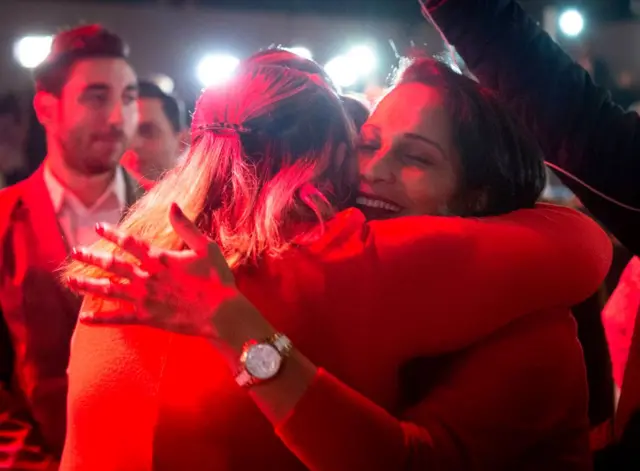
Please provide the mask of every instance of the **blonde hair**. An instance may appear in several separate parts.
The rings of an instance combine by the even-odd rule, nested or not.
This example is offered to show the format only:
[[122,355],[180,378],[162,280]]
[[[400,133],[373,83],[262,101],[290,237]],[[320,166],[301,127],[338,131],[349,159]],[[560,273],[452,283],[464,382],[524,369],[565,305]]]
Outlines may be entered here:
[[[172,228],[168,219],[171,203],[177,203],[188,217],[219,244],[231,268],[257,262],[265,255],[278,257],[295,241],[302,242],[318,234],[317,227],[333,215],[334,209],[348,205],[355,172],[349,170],[353,130],[336,94],[315,83],[302,72],[280,67],[244,67],[228,84],[205,90],[198,102],[192,124],[192,144],[186,159],[162,178],[148,193],[132,206],[119,227],[125,233],[150,242],[154,247],[179,250],[183,243]],[[106,276],[102,270],[73,261],[63,271],[63,276],[78,275],[89,277]],[[101,252],[116,252],[116,246],[100,240],[92,247]],[[340,149],[346,150],[347,158],[340,158]]]

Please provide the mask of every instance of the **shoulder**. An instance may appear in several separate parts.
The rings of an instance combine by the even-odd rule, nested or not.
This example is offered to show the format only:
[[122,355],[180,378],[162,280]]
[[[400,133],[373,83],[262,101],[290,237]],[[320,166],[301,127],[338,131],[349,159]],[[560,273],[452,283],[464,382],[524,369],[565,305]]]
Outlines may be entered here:
[[[314,309],[327,305],[327,301],[349,290],[351,299],[358,298],[354,281],[366,277],[370,270],[372,257],[368,256],[366,240],[366,222],[363,214],[356,209],[348,209],[337,214],[322,226],[313,228],[302,238],[297,238],[289,249],[283,254],[264,257],[256,268],[244,267],[236,272],[236,279],[244,294],[262,309],[274,308],[283,309],[279,302],[289,306],[304,305],[306,309]],[[270,296],[263,295],[270,292]]]
[[496,216],[493,218],[505,218],[520,222],[531,222],[548,221],[569,226],[573,226],[577,229],[599,228],[598,224],[590,217],[581,211],[565,206],[549,203],[538,203],[534,208],[518,210],[503,216]]
[[93,295],[86,295],[83,300],[80,310],[80,314],[84,314],[93,316],[108,315],[120,315],[135,314],[135,306],[129,302],[117,300],[112,300]]
[[608,271],[613,257],[613,246],[611,238],[601,226],[593,219],[584,213],[570,208],[548,204],[540,204],[525,217],[530,218],[530,222],[539,223],[542,232],[543,230],[560,245],[566,248],[574,248],[581,254],[590,258],[593,265],[602,267],[603,270]]
[[367,236],[367,227],[364,215],[358,210],[354,208],[350,208],[339,213],[333,218],[324,224],[319,233],[318,237],[305,246],[305,250],[316,255],[320,255],[328,260],[339,258],[347,254],[353,254],[358,251],[356,248],[362,245]]
[[518,210],[508,214],[480,219],[492,227],[513,233],[514,230],[525,231],[541,239],[546,240],[560,246],[570,245],[577,248],[586,249],[591,252],[602,254],[606,254],[606,258],[610,258],[612,250],[611,239],[595,220],[581,212],[571,208],[547,203],[538,203],[535,208]]
[[26,183],[27,182],[23,181],[18,183],[2,189],[0,192],[0,210],[1,210],[10,205],[17,200],[20,196],[24,194],[25,190]]
[[[114,376],[120,376],[126,372],[147,370],[146,375],[150,375],[149,367],[153,371],[157,369],[159,360],[168,346],[167,341],[171,334],[159,329],[130,325],[92,325],[78,320],[71,344],[71,353],[69,367],[69,373],[75,377],[89,375],[101,380]],[[89,295],[84,298],[80,312],[82,314],[90,314],[95,316],[119,314],[124,316],[135,311],[130,303],[107,300]]]
[[[106,440],[111,442],[119,452],[109,458],[119,462],[122,457],[130,458],[126,451],[133,448],[122,447],[123,443],[149,443],[152,437],[154,418],[157,413],[159,387],[170,350],[172,335],[166,331],[138,326],[124,326],[92,325],[79,321],[73,333],[68,366],[68,393],[67,406],[70,419],[68,430],[68,441],[83,441],[82,436],[96,434],[98,429],[103,432],[108,429],[116,434],[103,434]],[[100,315],[104,310],[119,309],[119,303],[104,302],[96,298],[86,297],[82,311],[95,310],[95,314]],[[131,421],[128,414],[135,409],[137,420]],[[122,429],[122,423],[128,423],[126,429]]]

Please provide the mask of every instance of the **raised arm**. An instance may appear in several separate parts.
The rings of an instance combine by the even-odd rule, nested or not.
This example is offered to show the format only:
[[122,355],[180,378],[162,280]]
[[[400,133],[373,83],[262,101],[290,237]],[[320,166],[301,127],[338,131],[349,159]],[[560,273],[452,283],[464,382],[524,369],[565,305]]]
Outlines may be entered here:
[[[510,108],[523,119],[540,144],[548,161],[575,176],[599,192],[635,208],[640,208],[640,130],[640,119],[635,112],[626,112],[612,102],[608,91],[594,85],[587,72],[574,62],[522,9],[514,0],[423,0],[432,18],[450,43],[454,45],[469,67],[483,85],[495,90]],[[627,210],[611,203],[565,175],[559,173],[564,182],[576,193],[590,211],[600,220],[628,247],[636,253],[640,252],[640,213]]]
[[[370,270],[376,274],[370,296],[378,296],[374,304],[380,307],[378,313],[402,313],[405,319],[415,318],[414,323],[419,329],[407,329],[405,323],[389,322],[390,328],[386,334],[392,343],[405,345],[411,356],[440,354],[464,348],[517,318],[529,313],[556,307],[570,307],[584,300],[596,290],[603,281],[610,266],[612,250],[609,238],[593,220],[571,209],[550,205],[540,205],[535,209],[518,211],[499,217],[481,219],[422,217],[370,222],[364,245],[374,247]],[[426,337],[425,332],[434,332]]]

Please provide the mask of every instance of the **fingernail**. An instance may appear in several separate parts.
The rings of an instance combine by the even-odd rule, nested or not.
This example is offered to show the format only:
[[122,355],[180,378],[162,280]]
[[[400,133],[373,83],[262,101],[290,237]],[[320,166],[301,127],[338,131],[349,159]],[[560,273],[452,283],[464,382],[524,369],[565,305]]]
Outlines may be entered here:
[[183,213],[181,209],[176,203],[172,203],[171,207],[170,209],[174,216],[183,216]]
[[73,257],[79,257],[85,254],[85,249],[82,247],[75,246],[77,247],[73,247],[71,253]]

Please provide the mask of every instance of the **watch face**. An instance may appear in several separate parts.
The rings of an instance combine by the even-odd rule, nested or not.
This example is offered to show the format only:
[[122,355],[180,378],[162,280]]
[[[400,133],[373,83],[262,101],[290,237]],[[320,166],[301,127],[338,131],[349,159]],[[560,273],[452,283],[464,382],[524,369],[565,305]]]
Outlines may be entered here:
[[276,375],[280,368],[282,362],[282,358],[279,352],[271,344],[258,344],[252,346],[247,350],[244,365],[247,371],[252,376],[258,379],[264,380],[269,379]]

